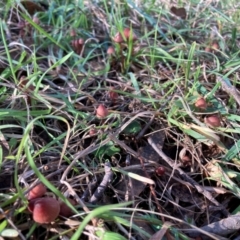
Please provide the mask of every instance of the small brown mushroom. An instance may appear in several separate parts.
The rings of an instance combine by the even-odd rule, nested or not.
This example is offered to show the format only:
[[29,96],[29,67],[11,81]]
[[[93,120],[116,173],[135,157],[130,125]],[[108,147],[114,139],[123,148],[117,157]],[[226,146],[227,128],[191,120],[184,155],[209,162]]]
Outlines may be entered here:
[[200,97],[195,103],[195,107],[196,107],[202,110],[206,110],[207,106],[207,104],[206,100],[202,97]]
[[206,124],[211,127],[220,127],[221,125],[221,121],[219,116],[217,115],[211,115],[206,117],[205,116],[205,120],[204,118]]
[[45,185],[42,183],[37,184],[33,189],[31,189],[28,195],[28,198],[29,200],[41,197],[45,194],[47,190]]
[[108,114],[108,109],[102,104],[100,104],[97,109],[96,112],[96,116],[99,118],[105,118]]
[[59,201],[54,198],[48,197],[44,198],[39,198],[31,200],[30,200],[28,208],[32,212],[34,221],[41,224],[48,223],[49,223],[55,220],[58,216],[60,212],[60,206]]

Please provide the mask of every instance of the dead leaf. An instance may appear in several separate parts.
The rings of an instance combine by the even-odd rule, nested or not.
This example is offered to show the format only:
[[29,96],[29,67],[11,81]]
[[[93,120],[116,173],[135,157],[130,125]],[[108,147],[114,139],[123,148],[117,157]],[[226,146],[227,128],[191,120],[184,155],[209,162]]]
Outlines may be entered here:
[[161,159],[160,158],[159,156],[155,151],[150,145],[146,145],[148,146],[140,147],[138,150],[139,156],[148,160],[154,161],[157,162]]
[[213,161],[207,163],[205,167],[207,171],[207,174],[211,177],[216,181],[221,181],[221,180],[223,176],[223,172],[220,166],[215,163],[217,162],[213,160]]
[[5,219],[7,214],[10,212],[10,209],[6,210],[4,213],[0,213],[0,220]]
[[170,11],[177,16],[183,19],[186,19],[187,15],[185,8],[180,7],[182,8],[177,8],[173,6],[174,7],[171,7]]
[[[145,181],[141,181],[136,179],[137,178],[126,177],[127,173],[124,177],[124,181],[121,181],[116,187],[116,189],[121,191],[124,192],[125,197],[126,197],[133,194],[135,196],[139,196],[141,193],[145,188],[147,184]],[[137,176],[144,176],[144,171],[141,169],[132,169],[131,172],[131,174],[135,174]]]

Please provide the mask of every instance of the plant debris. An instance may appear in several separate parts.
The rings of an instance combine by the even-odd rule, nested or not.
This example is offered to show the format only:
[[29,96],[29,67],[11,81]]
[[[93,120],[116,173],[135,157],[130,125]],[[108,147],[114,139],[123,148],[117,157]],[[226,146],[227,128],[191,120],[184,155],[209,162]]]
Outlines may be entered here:
[[206,2],[189,2],[173,3],[150,1],[135,3],[129,0],[123,3],[98,1],[49,1],[43,0],[0,3],[0,101],[0,238],[6,238],[11,235],[19,239],[113,239],[130,240],[177,239],[237,239],[239,234],[239,217],[240,179],[239,168],[240,162],[239,107],[240,103],[239,86],[239,63],[238,58],[239,44],[237,3],[212,1]]

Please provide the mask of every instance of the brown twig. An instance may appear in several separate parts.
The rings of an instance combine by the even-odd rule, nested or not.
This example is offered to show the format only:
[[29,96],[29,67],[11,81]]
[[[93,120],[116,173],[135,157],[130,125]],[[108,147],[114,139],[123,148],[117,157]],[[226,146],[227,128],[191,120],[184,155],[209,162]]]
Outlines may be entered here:
[[222,87],[224,91],[228,93],[229,95],[233,97],[240,107],[240,95],[236,88],[233,86],[232,85],[228,79],[223,79],[222,77],[218,76],[217,75],[216,79],[219,83],[220,82]]
[[139,140],[145,133],[152,123],[155,117],[155,115],[153,115],[150,120],[148,123],[147,121],[147,123],[137,136],[136,139],[137,140]]
[[[216,234],[221,236],[225,236],[234,233],[234,232],[239,230],[240,226],[240,214],[235,214],[237,215],[228,216],[230,217],[221,220],[217,222],[212,223],[202,227],[200,229],[209,233]],[[187,230],[187,231],[191,237],[196,237],[200,235],[198,230],[194,229],[189,229],[191,230]]]
[[98,181],[99,180],[95,177],[88,185],[87,189],[85,190],[81,198],[83,201],[87,201],[88,198],[91,194],[92,196],[92,192],[95,190],[93,189],[96,189]]
[[113,173],[112,171],[110,162],[106,162],[104,167],[105,173],[105,174],[102,181],[95,191],[93,195],[89,201],[91,203],[95,203],[99,200],[100,200],[104,192],[108,185],[111,181],[113,177]]

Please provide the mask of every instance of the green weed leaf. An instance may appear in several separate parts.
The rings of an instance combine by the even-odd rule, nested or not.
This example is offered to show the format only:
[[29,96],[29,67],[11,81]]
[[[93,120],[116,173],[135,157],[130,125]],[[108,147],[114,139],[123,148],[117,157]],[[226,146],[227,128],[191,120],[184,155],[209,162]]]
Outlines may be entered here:
[[114,143],[111,141],[108,142],[108,143],[101,147],[97,150],[95,151],[95,155],[96,157],[101,159],[102,158],[105,156],[111,157],[112,156],[120,152],[120,149],[114,146]]
[[121,235],[117,233],[111,232],[109,231],[103,232],[99,230],[100,231],[96,231],[96,235],[100,237],[100,239],[105,240],[127,240],[126,238]]
[[124,134],[133,135],[138,133],[138,131],[139,133],[141,129],[141,125],[138,121],[134,120],[136,121],[131,122],[123,131]]

